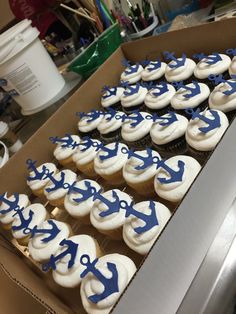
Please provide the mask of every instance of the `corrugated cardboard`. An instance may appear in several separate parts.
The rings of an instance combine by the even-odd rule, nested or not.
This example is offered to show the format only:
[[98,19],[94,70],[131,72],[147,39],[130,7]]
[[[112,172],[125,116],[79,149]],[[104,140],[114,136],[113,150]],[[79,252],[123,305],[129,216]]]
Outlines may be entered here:
[[[126,291],[114,311],[116,313],[175,313],[198,269],[236,193],[236,147],[235,143],[236,125],[234,121],[179,207]],[[6,166],[0,170],[0,193],[7,191],[11,193],[15,192],[30,193],[26,185],[27,172],[25,162],[29,158],[36,160],[40,163],[52,160],[52,153],[54,146],[49,142],[48,138],[53,135],[60,135],[77,132],[77,122],[76,111],[87,111],[93,108],[99,108],[101,87],[105,84],[109,86],[118,82],[122,68],[121,61],[124,56],[133,61],[156,58],[164,50],[174,51],[178,53],[186,52],[190,56],[198,51],[208,53],[234,47],[236,42],[236,19],[227,20],[164,34],[154,38],[149,38],[131,43],[125,44],[112,55],[99,69],[37,132],[16,155],[12,157]],[[45,283],[44,279],[36,274],[25,260],[12,249],[11,245],[4,241],[4,245],[0,246],[0,263],[9,276],[41,302],[49,312],[62,313],[72,313],[72,310],[51,292]],[[80,296],[75,293],[73,297],[75,302]]]

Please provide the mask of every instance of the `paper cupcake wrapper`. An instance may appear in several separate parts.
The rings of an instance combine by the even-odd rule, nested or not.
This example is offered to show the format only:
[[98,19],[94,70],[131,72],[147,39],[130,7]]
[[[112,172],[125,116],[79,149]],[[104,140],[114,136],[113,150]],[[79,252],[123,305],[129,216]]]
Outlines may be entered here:
[[110,175],[100,175],[103,179],[107,181],[110,185],[117,186],[118,186],[122,185],[125,181],[123,175],[123,168],[121,169],[115,173],[114,173]]
[[146,181],[141,182],[139,183],[135,183],[127,182],[127,183],[130,187],[141,195],[146,196],[153,196],[155,195],[154,184],[154,175],[153,177]]
[[[172,111],[173,109],[176,113],[184,116],[189,120],[191,119],[191,115],[190,115],[187,113],[186,113],[185,109],[176,109],[172,108]],[[208,106],[208,97],[207,99],[202,102],[202,103],[197,106],[198,107],[192,108],[195,110],[198,108],[199,108],[201,112],[205,110]]]
[[108,107],[102,107],[104,111],[108,111],[109,109],[113,109],[117,111],[122,111],[122,106],[120,101]]
[[153,114],[155,113],[159,115],[160,116],[167,114],[168,112],[172,110],[173,112],[173,110],[170,105],[170,104],[165,107],[160,109],[152,109],[148,107],[145,105],[144,111],[149,112],[147,113]]
[[122,240],[123,238],[123,226],[120,227],[112,230],[104,230],[98,229],[99,232],[105,235],[113,240],[118,241]]
[[149,132],[146,136],[136,141],[131,142],[125,141],[124,143],[128,145],[130,148],[139,149],[144,149],[150,147],[151,147],[151,138]]
[[186,154],[187,150],[187,146],[184,134],[183,136],[168,143],[163,145],[158,145],[153,142],[152,143],[153,148],[163,157],[161,158],[168,158],[178,155]]
[[77,164],[77,166],[78,170],[83,173],[90,178],[96,178],[98,176],[94,169],[94,160],[92,160],[92,161],[86,164],[78,166]]
[[204,165],[206,163],[210,156],[212,152],[213,151],[199,151],[193,148],[187,144],[188,153],[194,158],[202,165]]
[[127,115],[132,113],[132,112],[136,110],[143,111],[145,107],[144,103],[142,103],[140,104],[135,106],[129,107],[125,108],[127,107],[122,107],[122,111],[126,114],[127,114]]
[[236,115],[236,109],[234,110],[233,110],[229,112],[225,112],[226,115],[230,123],[231,122],[234,120],[234,119]]
[[119,128],[119,129],[113,132],[111,132],[107,134],[102,134],[100,135],[102,142],[105,142],[103,143],[108,144],[114,142],[120,142],[121,140],[121,128]]
[[78,131],[80,137],[85,137],[87,136],[93,139],[98,139],[100,138],[100,134],[98,130],[96,129],[93,130],[89,132],[81,132],[79,129],[79,133]]

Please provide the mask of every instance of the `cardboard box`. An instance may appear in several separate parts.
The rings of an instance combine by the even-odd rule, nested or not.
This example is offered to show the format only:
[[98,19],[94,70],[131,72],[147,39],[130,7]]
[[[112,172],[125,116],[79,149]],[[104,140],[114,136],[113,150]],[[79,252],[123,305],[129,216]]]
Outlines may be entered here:
[[[168,314],[176,312],[202,261],[236,194],[236,147],[235,143],[236,121],[234,120],[205,166],[156,243],[115,308],[113,313],[155,313]],[[112,85],[118,82],[122,69],[121,60],[125,57],[133,61],[156,58],[164,50],[174,51],[178,53],[186,52],[189,56],[198,52],[210,53],[216,51],[222,52],[226,49],[235,47],[236,39],[236,19],[231,19],[224,21],[218,22],[173,32],[125,44],[114,53],[98,70],[36,133],[16,155],[12,157],[6,166],[0,170],[0,193],[7,192],[31,193],[26,184],[27,172],[25,162],[28,158],[37,160],[39,164],[53,159],[52,151],[54,147],[47,138],[53,135],[63,135],[67,132],[76,133],[78,119],[74,113],[78,111],[88,111],[93,108],[99,108],[101,87],[105,84]],[[0,265],[10,277],[14,281],[41,303],[49,313],[74,313],[73,306],[79,299],[79,290],[64,293],[70,295],[66,305],[61,293],[59,298],[49,288],[44,277],[39,274],[32,266],[9,242],[6,238],[1,237],[0,254]],[[15,299],[16,309],[22,299]]]

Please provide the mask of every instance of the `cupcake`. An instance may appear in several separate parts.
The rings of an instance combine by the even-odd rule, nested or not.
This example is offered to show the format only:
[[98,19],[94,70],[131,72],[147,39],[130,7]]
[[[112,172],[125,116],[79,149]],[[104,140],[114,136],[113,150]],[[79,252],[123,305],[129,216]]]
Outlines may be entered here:
[[114,87],[104,86],[102,90],[103,93],[101,99],[101,104],[104,109],[105,110],[112,109],[116,110],[120,110],[121,108],[121,103],[120,101],[122,96],[124,92],[124,88],[122,87],[117,86]]
[[94,160],[94,168],[97,174],[107,181],[110,185],[120,185],[124,183],[124,179],[123,177],[122,170],[128,158],[128,148],[125,144],[116,142],[117,143],[111,143],[106,145],[99,150]]
[[87,113],[81,112],[77,114],[80,116],[80,120],[78,123],[78,129],[81,136],[88,136],[94,138],[95,138],[99,136],[99,131],[98,133],[97,127],[101,121],[103,117],[104,113],[103,111],[95,110],[94,110]]
[[168,158],[174,155],[179,154],[184,154],[187,150],[186,142],[185,138],[185,134],[188,124],[188,119],[181,115],[177,114],[173,112],[169,112],[169,113],[162,116],[158,119],[156,121],[153,125],[150,131],[150,134],[152,141],[153,148],[159,152],[163,158]]
[[[135,214],[128,217],[123,227],[123,238],[128,247],[130,247],[134,251],[142,255],[144,255],[148,253],[168,221],[171,217],[171,213],[168,208],[164,205],[158,202],[150,201],[144,201],[134,205],[133,208],[134,212],[137,212],[137,217]],[[152,219],[148,221],[148,217],[151,215]]]
[[226,113],[227,116],[229,120],[232,120],[236,113],[236,80],[227,80],[227,81],[222,79],[222,82],[214,88],[209,97],[209,105],[210,109],[216,109]]
[[108,314],[119,299],[129,282],[132,278],[136,271],[136,267],[132,260],[124,255],[116,254],[111,254],[101,257],[97,261],[93,261],[86,256],[82,256],[81,263],[88,267],[81,275],[83,278],[81,285],[80,292],[83,306],[86,312],[90,314]]
[[44,189],[46,185],[47,185],[50,179],[51,178],[47,175],[50,173],[54,176],[58,171],[57,167],[52,163],[45,163],[36,168],[35,163],[36,165],[36,160],[34,163],[31,159],[27,160],[28,169],[30,170],[29,176],[27,178],[27,184],[30,188],[33,194],[39,197],[43,196],[44,194]]
[[155,177],[154,182],[155,190],[158,196],[162,198],[163,200],[167,200],[172,206],[176,206],[182,199],[190,187],[201,168],[201,167],[197,160],[189,156],[179,155],[167,159],[166,161],[161,161],[158,165],[158,171]]
[[156,113],[160,115],[167,113],[170,108],[170,103],[173,96],[175,95],[176,91],[174,87],[172,85],[165,82],[160,82],[159,84],[150,89],[146,95],[144,102],[146,107],[147,111],[151,113]]
[[193,81],[192,83],[185,85],[182,82],[178,83],[176,82],[177,91],[171,100],[171,104],[172,108],[174,108],[177,113],[184,115],[186,115],[185,109],[190,108],[200,108],[201,111],[205,109],[207,107],[208,103],[208,97],[210,93],[210,89],[209,88],[206,84],[202,83],[198,83],[197,81]]
[[100,137],[101,139],[105,144],[113,142],[120,141],[121,137],[121,127],[125,118],[126,114],[120,111],[110,110],[104,116],[97,128],[100,133]]
[[214,75],[219,74],[223,74],[226,79],[228,75],[228,71],[231,61],[230,57],[224,54],[214,53],[211,54],[207,56],[203,54],[196,54],[193,56],[197,58],[201,61],[198,62],[196,67],[194,71],[194,76],[200,81],[207,82],[205,83],[209,84],[208,77],[209,75],[214,74]]
[[98,193],[94,195],[94,204],[90,213],[90,220],[92,225],[100,232],[110,237],[114,240],[118,240],[122,239],[122,228],[124,223],[126,219],[126,212],[124,208],[122,208],[121,202],[125,202],[126,204],[130,205],[132,201],[131,197],[128,194],[117,189],[113,189],[105,192],[106,193]]
[[201,113],[197,111],[192,114],[192,119],[189,123],[186,132],[186,139],[188,146],[189,151],[194,158],[198,159],[201,163],[205,162],[210,153],[216,146],[225,132],[229,125],[228,120],[226,116],[222,111],[216,110],[206,110]]
[[30,201],[27,195],[23,194],[18,194],[16,193],[8,197],[6,192],[5,194],[0,195],[0,221],[2,225],[3,229],[10,230],[13,222],[15,218],[15,214],[18,209],[21,209],[26,207],[30,205]]
[[51,219],[46,221],[34,227],[31,233],[31,237],[28,244],[28,248],[30,256],[37,262],[45,262],[49,260],[52,254],[55,254],[58,249],[59,249],[61,241],[71,236],[72,231],[69,225],[63,222]]
[[164,54],[165,59],[170,61],[167,65],[165,71],[165,77],[168,82],[177,82],[182,81],[186,84],[192,80],[194,71],[196,64],[192,59],[188,58],[187,58],[185,54],[182,54],[182,57],[176,58],[173,53],[167,52],[167,50]]
[[44,194],[51,205],[54,206],[61,207],[64,203],[64,199],[70,188],[72,184],[76,181],[77,177],[76,173],[68,169],[65,169],[50,177],[50,180],[46,186],[44,190]]
[[154,183],[153,185],[154,178],[157,172],[156,166],[153,162],[153,158],[161,159],[160,155],[156,151],[149,149],[134,152],[130,152],[128,160],[123,169],[123,175],[127,184],[141,195],[150,195],[154,194]]
[[20,245],[27,245],[29,241],[31,233],[33,229],[36,225],[39,225],[49,218],[49,215],[46,209],[42,204],[36,203],[28,206],[29,207],[22,208],[15,212],[14,217],[11,228],[13,237],[15,238]]
[[85,179],[87,180],[82,180],[78,182],[76,182],[72,189],[66,196],[64,202],[64,207],[67,212],[73,217],[86,224],[90,224],[90,212],[92,208],[94,202],[93,200],[94,194],[99,192],[103,189],[102,188],[96,181]]
[[229,75],[232,77],[236,75],[236,49],[235,49],[229,48],[231,49],[227,49],[226,52],[228,54],[233,56],[233,57],[231,61],[228,71],[229,71]]
[[143,71],[141,73],[141,77],[143,81],[148,82],[152,81],[153,82],[158,82],[158,80],[164,79],[165,71],[166,67],[166,63],[159,60],[155,61],[147,61],[147,64]]
[[148,91],[148,89],[138,83],[136,85],[132,85],[126,88],[122,96],[121,97],[121,103],[123,110],[126,114],[128,114],[135,110],[139,109],[140,110],[143,108],[144,100]]
[[129,61],[124,60],[124,62],[123,63],[126,68],[125,69],[122,73],[120,79],[121,81],[126,82],[129,84],[133,84],[136,83],[141,80],[141,74],[143,70],[143,68],[141,64],[137,63],[133,65],[131,65]]
[[57,143],[57,145],[53,153],[54,156],[59,163],[63,166],[68,168],[72,168],[74,165],[72,158],[73,153],[74,153],[78,146],[80,142],[80,137],[77,135],[71,135],[67,134],[67,135],[61,138],[56,137],[52,137],[50,138],[53,143]]
[[121,135],[126,144],[136,149],[140,149],[148,147],[151,145],[151,140],[150,135],[149,133],[153,124],[153,116],[145,112],[141,112],[135,111],[135,112],[129,115],[125,121],[122,126]]
[[102,145],[102,143],[98,140],[94,140],[88,137],[84,137],[81,141],[79,146],[72,156],[73,161],[76,165],[77,169],[87,176],[91,178],[96,178],[97,174],[94,169],[94,159],[97,153],[100,149]]
[[52,275],[55,282],[59,285],[66,288],[73,288],[79,285],[82,279],[81,275],[86,268],[80,261],[82,256],[85,254],[93,261],[98,257],[102,255],[98,244],[96,240],[90,236],[82,234],[80,235],[76,235],[69,238],[61,241],[59,249],[57,250],[55,254],[51,255],[49,263],[43,265],[43,270],[47,271],[52,267]]

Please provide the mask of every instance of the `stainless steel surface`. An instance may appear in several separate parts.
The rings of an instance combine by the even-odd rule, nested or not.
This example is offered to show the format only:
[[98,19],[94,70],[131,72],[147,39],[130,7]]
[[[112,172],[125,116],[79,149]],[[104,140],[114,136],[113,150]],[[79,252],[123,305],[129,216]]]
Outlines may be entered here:
[[177,312],[179,314],[201,313],[208,314],[229,314],[234,313],[234,306],[236,290],[236,208],[236,199],[230,209],[209,250],[182,303]]

